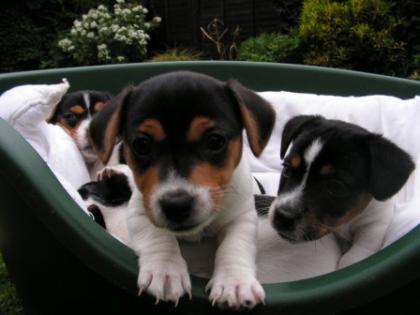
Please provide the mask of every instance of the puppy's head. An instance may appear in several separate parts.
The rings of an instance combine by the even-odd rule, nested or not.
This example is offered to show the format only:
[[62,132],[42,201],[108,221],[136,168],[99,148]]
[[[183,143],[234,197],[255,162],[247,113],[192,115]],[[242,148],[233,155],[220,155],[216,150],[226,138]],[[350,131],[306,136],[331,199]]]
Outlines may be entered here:
[[104,105],[112,97],[107,92],[97,91],[78,91],[76,92],[66,94],[58,104],[48,121],[50,123],[59,125],[74,139],[85,159],[88,163],[95,161],[97,158],[87,137],[87,130],[92,116],[103,109]]
[[347,223],[365,209],[372,198],[382,201],[397,193],[403,185],[414,168],[414,164],[408,154],[394,144],[380,136],[355,125],[336,120],[328,120],[318,116],[297,116],[286,123],[282,136],[281,153],[284,168],[282,172],[278,194],[270,209],[270,217],[274,227],[282,237],[294,242],[318,239],[340,225]]
[[90,129],[91,138],[98,155],[104,163],[108,160],[116,138],[120,135],[124,142],[124,157],[134,174],[136,184],[143,197],[143,207],[147,216],[157,226],[166,228],[176,233],[186,234],[198,231],[211,222],[218,214],[223,196],[228,187],[230,179],[241,158],[242,152],[242,132],[245,127],[253,153],[259,155],[267,142],[274,124],[274,112],[269,104],[254,93],[235,81],[222,82],[208,76],[189,72],[175,72],[154,77],[135,87],[128,87],[111,101],[111,106],[107,107],[93,119]]

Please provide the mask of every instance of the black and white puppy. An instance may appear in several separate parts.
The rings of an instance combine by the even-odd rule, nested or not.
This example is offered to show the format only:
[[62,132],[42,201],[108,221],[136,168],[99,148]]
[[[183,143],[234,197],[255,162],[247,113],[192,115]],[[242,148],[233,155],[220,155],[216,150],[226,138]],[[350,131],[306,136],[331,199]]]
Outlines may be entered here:
[[93,116],[104,108],[105,104],[112,96],[107,92],[101,91],[87,90],[85,91],[78,91],[65,94],[62,99],[57,105],[48,122],[54,124],[61,126],[74,140],[88,165],[93,164],[97,159],[96,153],[94,152],[89,140],[87,132],[89,124]]
[[273,226],[280,236],[292,242],[299,242],[318,239],[330,232],[335,232],[351,242],[351,247],[341,258],[338,267],[344,267],[361,260],[380,249],[388,226],[393,215],[393,196],[402,188],[414,168],[414,163],[408,154],[390,141],[353,124],[337,120],[332,120],[317,116],[306,116],[302,115],[293,118],[286,123],[282,136],[280,154],[283,161],[283,169],[280,181],[278,195],[268,211]]
[[177,237],[196,241],[205,236],[216,236],[219,241],[215,259],[215,269],[208,286],[211,301],[215,304],[232,308],[251,308],[264,301],[264,292],[256,277],[255,265],[257,220],[253,195],[253,180],[246,159],[242,157],[242,133],[245,128],[253,154],[260,155],[269,138],[275,121],[275,113],[271,106],[259,96],[236,81],[223,82],[208,76],[190,72],[174,72],[153,77],[137,86],[126,88],[102,111],[91,120],[90,135],[95,149],[102,161],[107,162],[117,138],[123,138],[124,157],[133,173],[136,186],[128,207],[128,227],[131,246],[139,257],[138,285],[140,292],[147,291],[159,300],[172,301],[176,304],[185,293],[190,295],[191,285],[186,263],[181,254]]

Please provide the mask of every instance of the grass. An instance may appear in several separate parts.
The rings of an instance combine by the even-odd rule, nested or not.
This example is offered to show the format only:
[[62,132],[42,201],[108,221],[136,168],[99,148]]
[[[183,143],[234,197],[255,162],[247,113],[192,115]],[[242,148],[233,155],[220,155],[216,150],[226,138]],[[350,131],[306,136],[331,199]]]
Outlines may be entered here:
[[8,276],[7,272],[6,267],[0,253],[0,314],[5,315],[24,315],[23,308],[21,302],[17,296],[16,291]]

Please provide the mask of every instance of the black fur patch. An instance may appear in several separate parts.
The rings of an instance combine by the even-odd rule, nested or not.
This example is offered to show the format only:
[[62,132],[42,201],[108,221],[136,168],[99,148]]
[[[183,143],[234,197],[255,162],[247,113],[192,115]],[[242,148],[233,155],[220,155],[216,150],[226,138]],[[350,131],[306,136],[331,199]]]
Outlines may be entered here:
[[128,202],[132,194],[127,178],[124,174],[118,174],[105,179],[88,183],[79,188],[78,192],[85,201],[90,197],[94,200],[103,205],[106,206],[116,207]]

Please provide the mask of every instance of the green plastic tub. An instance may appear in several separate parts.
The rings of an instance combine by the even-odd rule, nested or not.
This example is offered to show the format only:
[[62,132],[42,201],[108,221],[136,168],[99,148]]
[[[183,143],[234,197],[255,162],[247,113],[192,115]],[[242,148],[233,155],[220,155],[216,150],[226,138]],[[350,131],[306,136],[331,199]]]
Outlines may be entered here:
[[[154,299],[145,295],[137,297],[136,281],[137,269],[136,256],[131,250],[111,237],[83,213],[60,185],[47,166],[25,140],[4,122],[0,121],[0,247],[10,274],[24,303],[26,314],[135,314],[162,313],[174,311],[184,314],[214,314],[220,311],[211,306],[204,291],[206,280],[192,276],[193,292],[193,301],[183,300],[176,309],[169,303],[154,304]],[[116,93],[128,83],[137,83],[159,73],[183,69],[205,73],[222,79],[235,78],[256,91],[282,90],[340,95],[388,94],[403,98],[411,98],[420,92],[420,83],[412,81],[363,73],[323,68],[280,64],[224,62],[187,62],[183,63],[150,63],[62,69],[15,73],[0,75],[0,92],[20,84],[34,84],[59,83],[64,76],[70,80],[72,90],[87,89],[101,89]],[[253,311],[257,314],[320,314],[337,313],[350,310],[377,310],[378,305],[398,305],[399,310],[410,303],[409,292],[420,292],[420,283],[416,281],[420,273],[420,228],[416,228],[396,243],[365,260],[346,269],[319,277],[294,282],[265,285],[267,297],[265,306],[259,306]]]

